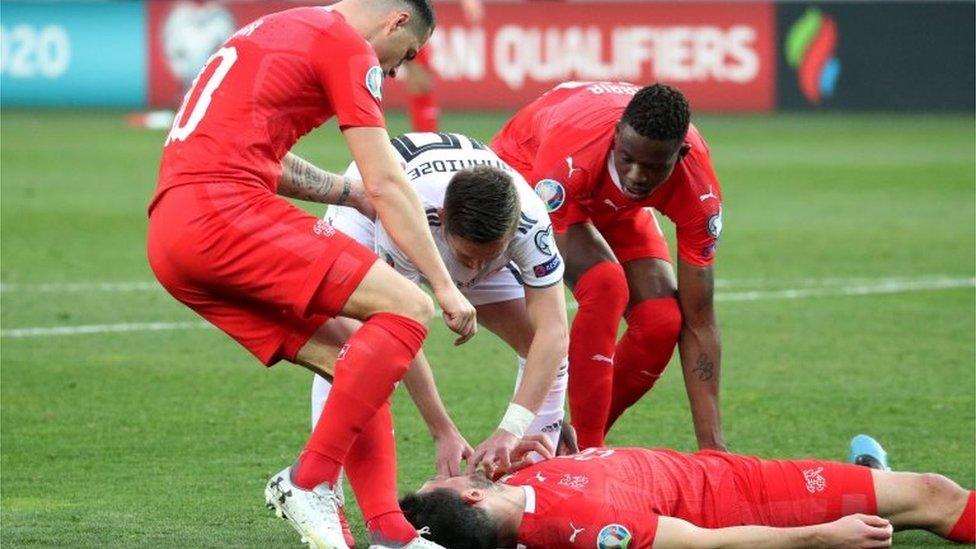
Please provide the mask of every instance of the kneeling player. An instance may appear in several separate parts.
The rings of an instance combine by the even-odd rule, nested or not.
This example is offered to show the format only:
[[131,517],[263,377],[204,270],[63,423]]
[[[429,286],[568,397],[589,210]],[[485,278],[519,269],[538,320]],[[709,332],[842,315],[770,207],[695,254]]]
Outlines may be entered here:
[[480,474],[427,481],[418,492],[401,499],[404,512],[415,526],[428,528],[430,538],[452,549],[514,547],[557,549],[577,547],[682,548],[711,547],[890,547],[892,529],[925,529],[952,541],[974,543],[975,495],[942,475],[893,472],[831,461],[809,460],[764,460],[748,456],[711,451],[687,454],[665,449],[625,448],[591,448],[577,455],[561,457],[531,465],[495,483]]
[[[403,379],[438,443],[439,473],[456,473],[461,458],[467,456],[470,470],[482,463],[486,468],[509,467],[509,454],[525,433],[544,433],[554,444],[558,439],[563,418],[567,375],[568,330],[562,281],[563,262],[552,240],[552,229],[544,204],[512,169],[477,141],[461,135],[441,133],[410,133],[392,140],[407,174],[424,204],[433,238],[456,285],[477,309],[479,322],[506,342],[517,353],[519,367],[516,392],[496,432],[473,452],[457,431],[438,398],[427,363],[421,351]],[[348,207],[332,207],[326,217],[333,227],[373,250],[399,272],[417,283],[422,275],[394,243],[383,225]],[[375,433],[372,451],[359,453],[354,446],[348,464],[351,482],[357,467],[369,467],[394,449],[389,431]],[[313,390],[313,422],[324,406],[330,386],[326,380],[317,376]],[[358,324],[348,318],[330,321],[338,348]],[[379,513],[395,511],[361,498],[357,499],[368,524]],[[345,175],[352,181],[360,176],[353,165]]]

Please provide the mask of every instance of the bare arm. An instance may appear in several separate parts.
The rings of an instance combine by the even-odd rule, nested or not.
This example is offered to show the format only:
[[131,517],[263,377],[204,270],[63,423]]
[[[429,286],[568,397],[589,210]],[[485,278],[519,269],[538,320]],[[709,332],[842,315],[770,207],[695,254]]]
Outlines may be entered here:
[[713,306],[714,281],[712,267],[700,267],[678,260],[678,297],[683,319],[683,324],[679,341],[680,357],[698,443],[701,449],[726,449],[722,430],[719,397],[719,388],[721,353],[721,343]]
[[[568,329],[566,317],[564,289],[562,283],[543,288],[525,287],[526,311],[534,334],[528,349],[523,377],[512,402],[535,414],[542,405],[554,381],[560,365],[568,350]],[[510,469],[522,433],[514,433],[500,426],[489,438],[480,444],[468,462],[468,473],[482,464],[490,477],[500,471],[506,471]],[[548,457],[554,449],[549,448],[541,455]]]
[[879,517],[864,515],[851,515],[830,523],[801,527],[742,526],[712,529],[701,528],[683,520],[671,517],[660,517],[657,531],[653,544],[653,549],[736,549],[871,548],[890,547],[892,528],[888,521]]
[[463,343],[472,337],[477,329],[474,307],[463,297],[455,286],[434,244],[421,203],[396,158],[385,129],[374,127],[352,127],[344,130],[343,135],[362,176],[367,195],[375,208],[379,219],[386,228],[397,247],[402,250],[428,281],[443,311],[444,320],[450,328],[461,336],[455,343]]
[[373,217],[372,207],[368,199],[362,182],[323,170],[289,152],[282,161],[282,174],[278,183],[278,194],[288,197],[318,203],[352,206],[369,217]]
[[514,402],[536,413],[545,399],[554,381],[560,364],[568,351],[568,328],[566,316],[564,288],[562,283],[543,288],[525,287],[526,310],[533,329],[533,337],[526,358],[526,365],[522,381],[513,398]]
[[460,461],[469,457],[474,451],[460,433],[445,408],[437,390],[432,371],[424,353],[422,351],[417,354],[403,380],[404,384],[425,422],[437,446],[437,474],[455,476],[461,474]]

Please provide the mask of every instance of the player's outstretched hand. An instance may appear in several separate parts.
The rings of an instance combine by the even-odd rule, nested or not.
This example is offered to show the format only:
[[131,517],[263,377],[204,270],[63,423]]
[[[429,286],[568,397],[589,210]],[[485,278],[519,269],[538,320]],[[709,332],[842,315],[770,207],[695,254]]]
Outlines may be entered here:
[[475,309],[456,287],[452,285],[434,291],[435,296],[443,312],[443,318],[445,323],[449,328],[460,336],[455,341],[455,345],[460,345],[471,339],[477,331],[477,322]]
[[450,432],[437,436],[435,441],[436,445],[436,471],[439,476],[444,476],[451,477],[460,475],[462,473],[461,464],[461,460],[470,460],[475,451],[461,434],[453,428]]
[[865,549],[891,547],[893,528],[889,521],[881,517],[861,514],[856,514],[843,517],[833,522],[822,525],[820,540],[823,547],[843,549],[854,548]]

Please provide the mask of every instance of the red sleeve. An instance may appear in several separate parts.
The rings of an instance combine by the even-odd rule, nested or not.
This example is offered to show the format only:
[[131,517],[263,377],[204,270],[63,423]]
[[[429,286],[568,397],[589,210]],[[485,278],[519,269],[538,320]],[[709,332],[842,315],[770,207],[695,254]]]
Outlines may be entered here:
[[710,160],[707,147],[695,148],[682,161],[681,169],[685,180],[675,192],[674,196],[660,210],[676,224],[678,251],[680,259],[692,265],[705,267],[713,264],[716,250],[722,229],[722,202],[721,189]]
[[538,514],[523,514],[523,523],[519,530],[519,543],[529,548],[560,549],[606,547],[626,547],[630,549],[651,549],[657,530],[659,517],[652,513],[618,508],[608,504],[572,496]]
[[326,95],[336,116],[340,128],[355,127],[386,127],[380,102],[382,98],[383,71],[372,48],[359,36],[349,31],[347,26],[335,23],[321,34],[311,51],[312,61]]

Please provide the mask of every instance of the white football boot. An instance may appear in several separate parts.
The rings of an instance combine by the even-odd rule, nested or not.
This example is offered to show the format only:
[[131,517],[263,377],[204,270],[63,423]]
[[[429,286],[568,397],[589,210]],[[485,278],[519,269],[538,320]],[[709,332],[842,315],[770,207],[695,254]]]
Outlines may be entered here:
[[423,537],[423,534],[429,533],[429,527],[425,527],[418,531],[418,536],[408,544],[401,546],[392,546],[376,544],[370,545],[369,549],[447,549],[434,542]]
[[265,499],[269,509],[273,509],[279,518],[286,519],[301,536],[301,540],[313,549],[349,549],[344,540],[338,516],[337,497],[335,493],[325,482],[311,490],[305,490],[294,485],[290,479],[291,467],[287,467],[269,480],[265,489]]

